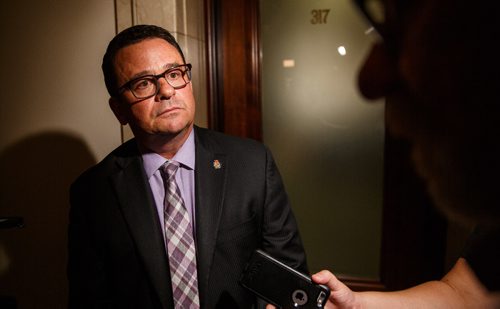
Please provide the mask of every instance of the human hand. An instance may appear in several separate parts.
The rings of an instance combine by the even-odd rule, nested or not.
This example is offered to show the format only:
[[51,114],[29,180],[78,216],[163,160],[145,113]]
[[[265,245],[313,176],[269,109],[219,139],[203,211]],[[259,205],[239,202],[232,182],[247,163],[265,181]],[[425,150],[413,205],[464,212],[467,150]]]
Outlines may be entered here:
[[331,291],[330,296],[325,306],[326,309],[338,309],[359,308],[356,299],[356,294],[334,276],[330,271],[326,270],[321,271],[312,275],[312,280],[316,283],[325,285],[329,287]]
[[[326,285],[330,288],[331,292],[330,296],[325,306],[325,309],[346,309],[359,308],[356,298],[356,294],[334,276],[329,270],[324,270],[312,275],[312,279],[315,283],[320,284]],[[266,305],[266,309],[276,309],[276,307],[270,304]]]

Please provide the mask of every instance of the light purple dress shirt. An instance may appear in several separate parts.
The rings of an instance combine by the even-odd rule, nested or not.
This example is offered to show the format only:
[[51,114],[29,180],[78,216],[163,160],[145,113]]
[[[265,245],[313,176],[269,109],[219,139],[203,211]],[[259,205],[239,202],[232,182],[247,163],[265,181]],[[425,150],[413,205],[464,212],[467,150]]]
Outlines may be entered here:
[[[193,228],[195,230],[195,174],[195,155],[194,128],[185,142],[171,160],[180,163],[180,167],[176,173],[175,177],[185,203],[185,205],[190,216]],[[164,230],[164,208],[165,190],[161,173],[159,169],[167,160],[158,154],[154,153],[147,153],[142,155],[144,167],[153,195],[163,232]],[[194,236],[196,231],[193,231]],[[165,234],[162,235],[165,239]]]

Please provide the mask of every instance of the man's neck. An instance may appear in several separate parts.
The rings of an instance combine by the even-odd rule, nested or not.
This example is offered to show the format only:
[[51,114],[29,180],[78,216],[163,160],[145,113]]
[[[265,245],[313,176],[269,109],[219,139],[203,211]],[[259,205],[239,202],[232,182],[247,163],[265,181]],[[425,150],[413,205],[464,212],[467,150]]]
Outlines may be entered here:
[[175,156],[175,155],[185,142],[189,136],[190,132],[193,130],[193,126],[191,125],[180,132],[176,134],[168,135],[150,135],[143,138],[137,138],[139,148],[142,153],[153,152],[158,154],[167,159],[170,159]]

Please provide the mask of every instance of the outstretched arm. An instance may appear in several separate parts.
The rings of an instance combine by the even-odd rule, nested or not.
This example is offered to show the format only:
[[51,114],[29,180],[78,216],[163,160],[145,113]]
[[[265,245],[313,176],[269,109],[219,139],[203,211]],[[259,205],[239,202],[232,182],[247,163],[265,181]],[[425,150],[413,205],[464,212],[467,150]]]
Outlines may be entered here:
[[328,309],[367,308],[500,308],[500,294],[496,295],[488,292],[478,280],[472,270],[467,263],[465,259],[461,258],[457,262],[453,268],[439,281],[431,281],[405,290],[394,292],[354,292],[341,282],[330,272],[325,270],[313,275],[312,279],[317,283],[325,284],[329,286],[332,292],[326,307]]

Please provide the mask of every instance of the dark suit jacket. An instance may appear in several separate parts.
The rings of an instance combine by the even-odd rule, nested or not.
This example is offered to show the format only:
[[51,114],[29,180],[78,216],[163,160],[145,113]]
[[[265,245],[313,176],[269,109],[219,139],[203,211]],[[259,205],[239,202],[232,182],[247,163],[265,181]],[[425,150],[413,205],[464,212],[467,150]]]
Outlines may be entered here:
[[[154,202],[135,139],[120,146],[99,163],[82,174],[72,185],[69,233],[69,260],[68,267],[70,308],[173,308],[168,259]],[[305,256],[295,221],[280,176],[270,152],[260,143],[250,140],[242,139],[195,127],[196,166],[195,171],[197,264],[198,268],[200,301],[202,308],[250,308],[255,304],[255,298],[237,283],[247,261],[255,249],[261,248],[291,266],[303,272],[307,271]],[[221,163],[221,169],[214,168],[214,159]]]

